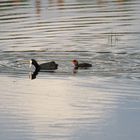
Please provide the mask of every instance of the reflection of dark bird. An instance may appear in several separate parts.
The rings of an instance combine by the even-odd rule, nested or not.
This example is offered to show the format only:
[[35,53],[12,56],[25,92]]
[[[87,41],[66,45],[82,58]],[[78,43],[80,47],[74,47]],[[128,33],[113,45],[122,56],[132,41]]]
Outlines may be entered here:
[[45,63],[40,64],[39,65],[35,59],[31,59],[30,62],[30,66],[33,65],[34,65],[35,69],[35,71],[39,71],[38,72],[41,70],[46,71],[52,71],[57,69],[58,68],[58,64],[57,64],[53,61]]
[[36,70],[32,73],[30,71],[29,77],[31,80],[35,79],[38,74],[38,72],[40,71]]
[[93,64],[85,63],[78,63],[78,61],[76,60],[71,61],[73,62],[75,70],[76,69],[81,68],[86,69],[93,66],[91,65]]

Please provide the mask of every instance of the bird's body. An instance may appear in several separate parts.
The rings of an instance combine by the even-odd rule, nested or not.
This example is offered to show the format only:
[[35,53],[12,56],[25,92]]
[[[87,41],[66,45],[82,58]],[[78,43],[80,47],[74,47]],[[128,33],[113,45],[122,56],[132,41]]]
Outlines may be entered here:
[[92,65],[88,63],[80,63],[79,62],[78,67],[92,67]]
[[58,67],[58,63],[57,65],[54,61],[50,61],[52,62],[44,63],[40,64],[40,69],[43,70],[56,70]]
[[82,68],[82,69],[86,69],[92,67],[92,64],[86,63],[78,63],[78,61],[76,60],[71,61],[73,62],[74,66],[75,69]]
[[31,59],[30,62],[30,64],[34,65],[34,66],[36,69],[36,71],[41,71],[39,70],[46,71],[52,71],[57,69],[58,68],[58,64],[57,64],[53,61],[45,63],[40,64],[39,65],[35,59]]

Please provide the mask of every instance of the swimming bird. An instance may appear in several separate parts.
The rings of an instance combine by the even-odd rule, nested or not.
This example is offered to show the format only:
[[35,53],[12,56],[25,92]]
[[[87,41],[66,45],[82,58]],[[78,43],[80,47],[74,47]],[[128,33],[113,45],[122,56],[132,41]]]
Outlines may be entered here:
[[78,63],[78,61],[76,60],[71,61],[73,62],[75,70],[76,69],[81,68],[86,69],[93,66],[91,65],[93,64],[85,63]]
[[46,71],[44,70],[48,71],[52,71],[57,69],[58,68],[58,64],[57,64],[53,61],[45,63],[39,64],[38,63],[35,59],[31,59],[30,62],[30,66],[33,65],[34,65],[35,69],[35,71],[39,72],[41,70]]

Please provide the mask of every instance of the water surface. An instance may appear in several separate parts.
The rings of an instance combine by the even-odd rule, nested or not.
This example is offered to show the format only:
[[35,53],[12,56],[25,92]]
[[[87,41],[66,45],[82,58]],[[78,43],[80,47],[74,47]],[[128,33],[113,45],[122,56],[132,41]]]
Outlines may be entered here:
[[[0,139],[5,140],[44,140],[48,139],[75,140],[100,140],[133,140],[131,139],[140,140],[139,130],[140,132],[140,86],[140,46],[140,30],[139,26],[140,20],[140,2],[137,0],[91,0],[84,1],[80,0],[15,0],[0,1],[0,81],[0,135]],[[32,57],[41,63],[53,60],[59,64],[59,69],[52,73],[43,72],[39,72],[34,80],[30,79],[29,61]],[[87,62],[92,63],[93,67],[89,69],[73,71],[73,66],[71,62],[73,59],[77,59],[81,62]]]

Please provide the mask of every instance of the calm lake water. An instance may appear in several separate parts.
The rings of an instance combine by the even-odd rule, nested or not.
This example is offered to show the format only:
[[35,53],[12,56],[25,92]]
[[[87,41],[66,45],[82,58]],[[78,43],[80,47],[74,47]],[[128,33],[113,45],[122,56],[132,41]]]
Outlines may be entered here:
[[[86,140],[140,140],[140,44],[140,0],[1,0],[0,3],[0,140]],[[30,77],[29,60],[33,58],[40,63],[46,62],[54,60],[59,64],[59,69],[53,73],[39,72],[35,79],[31,80]],[[89,69],[73,71],[72,59],[76,59],[82,62],[87,62],[92,63],[93,67]]]

